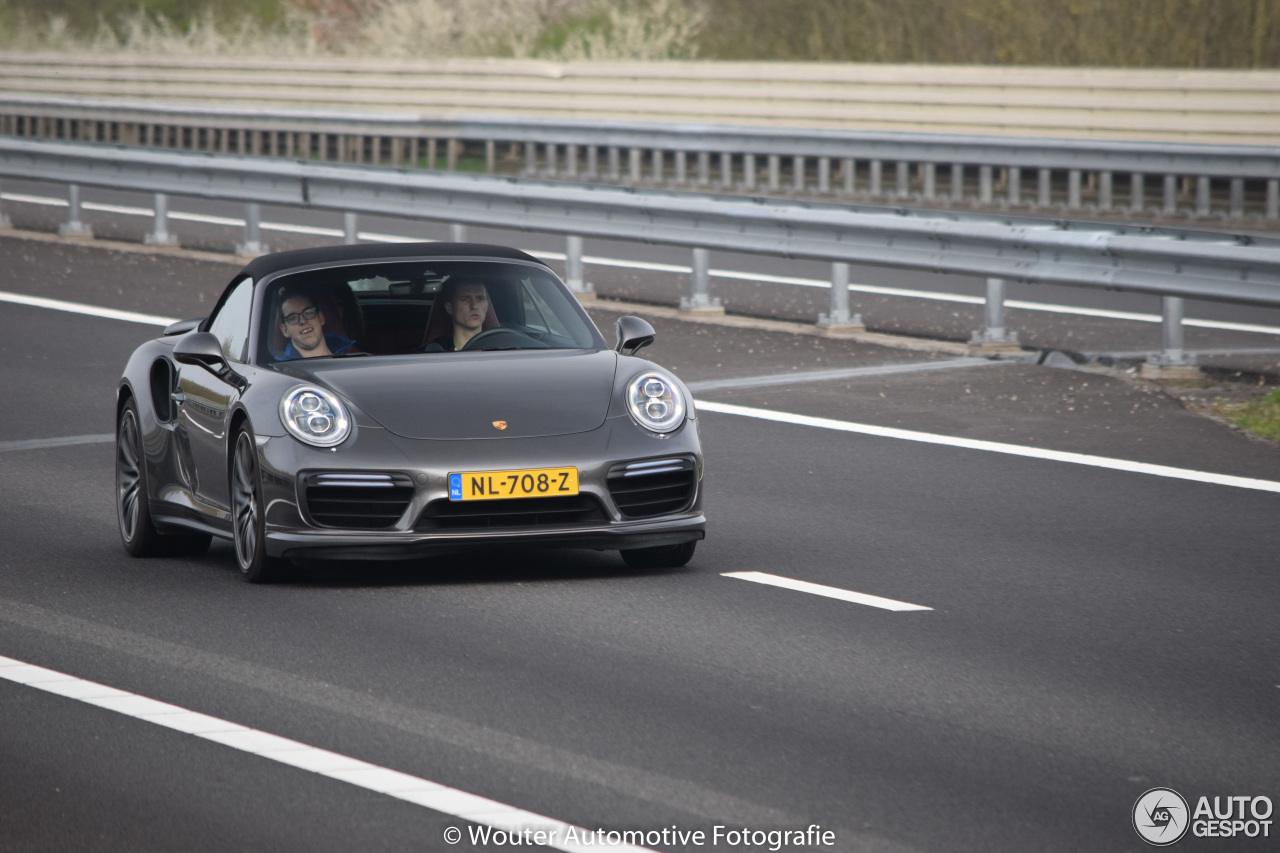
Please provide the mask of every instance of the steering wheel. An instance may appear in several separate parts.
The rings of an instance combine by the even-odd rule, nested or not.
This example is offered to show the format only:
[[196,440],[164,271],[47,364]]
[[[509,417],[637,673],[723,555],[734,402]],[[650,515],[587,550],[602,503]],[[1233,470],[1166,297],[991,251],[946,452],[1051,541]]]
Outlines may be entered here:
[[530,348],[537,349],[548,348],[547,345],[524,333],[514,329],[502,327],[498,327],[479,332],[463,346],[462,351],[470,351],[487,348]]

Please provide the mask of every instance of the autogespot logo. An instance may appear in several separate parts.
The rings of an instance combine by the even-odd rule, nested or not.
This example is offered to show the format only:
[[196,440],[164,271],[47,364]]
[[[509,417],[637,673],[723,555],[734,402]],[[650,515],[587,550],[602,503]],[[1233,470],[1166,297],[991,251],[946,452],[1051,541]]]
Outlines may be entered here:
[[1132,820],[1134,828],[1143,840],[1155,846],[1168,846],[1178,841],[1186,834],[1189,824],[1189,814],[1186,800],[1174,790],[1160,787],[1149,790],[1139,797],[1133,808]]

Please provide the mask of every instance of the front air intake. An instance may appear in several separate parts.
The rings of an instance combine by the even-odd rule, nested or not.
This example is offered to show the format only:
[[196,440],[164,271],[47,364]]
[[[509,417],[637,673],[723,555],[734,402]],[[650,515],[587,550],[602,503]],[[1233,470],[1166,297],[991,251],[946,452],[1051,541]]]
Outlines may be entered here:
[[691,504],[696,493],[697,475],[695,461],[687,456],[635,462],[616,466],[608,473],[608,487],[615,504],[624,518],[647,518],[684,511]]
[[324,527],[368,530],[393,528],[404,514],[414,495],[413,481],[405,474],[377,474],[333,472],[312,474],[303,478],[304,503],[311,522]]

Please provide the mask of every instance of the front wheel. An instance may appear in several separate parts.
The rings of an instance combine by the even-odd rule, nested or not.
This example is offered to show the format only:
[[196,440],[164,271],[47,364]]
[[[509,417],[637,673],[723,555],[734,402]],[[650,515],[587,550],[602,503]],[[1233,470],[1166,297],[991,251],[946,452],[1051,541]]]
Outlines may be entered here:
[[686,565],[693,557],[697,542],[690,541],[681,544],[637,549],[621,550],[620,553],[624,561],[629,567],[640,569],[675,568]]
[[230,486],[234,549],[238,566],[244,579],[251,583],[269,583],[285,578],[290,565],[287,560],[271,557],[266,553],[265,520],[255,444],[252,436],[246,427],[237,434],[233,447],[231,463]]

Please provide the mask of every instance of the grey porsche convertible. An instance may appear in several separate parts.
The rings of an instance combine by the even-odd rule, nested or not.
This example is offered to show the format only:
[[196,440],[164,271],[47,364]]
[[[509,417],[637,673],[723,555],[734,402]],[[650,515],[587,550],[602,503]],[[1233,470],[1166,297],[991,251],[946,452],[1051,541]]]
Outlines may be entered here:
[[118,388],[115,495],[124,549],[136,556],[200,553],[215,536],[231,540],[241,575],[252,583],[285,578],[295,559],[411,559],[481,546],[508,545],[618,550],[628,565],[654,568],[685,565],[705,532],[701,485],[703,460],[692,396],[676,376],[634,353],[654,340],[654,328],[638,317],[621,317],[612,349],[572,293],[544,263],[518,250],[477,244],[411,243],[328,247],[270,254],[253,260],[228,284],[208,318],[178,322],[132,353]]

